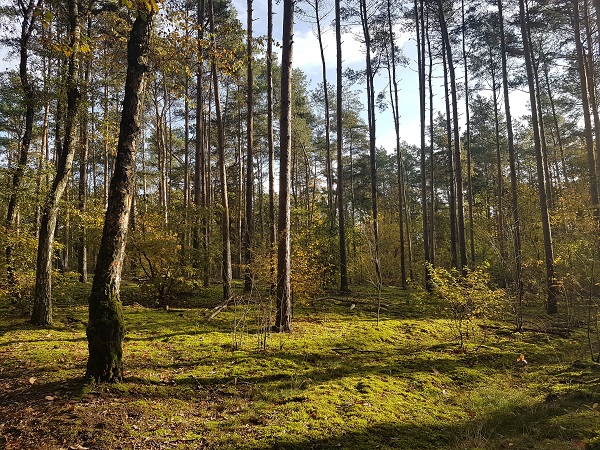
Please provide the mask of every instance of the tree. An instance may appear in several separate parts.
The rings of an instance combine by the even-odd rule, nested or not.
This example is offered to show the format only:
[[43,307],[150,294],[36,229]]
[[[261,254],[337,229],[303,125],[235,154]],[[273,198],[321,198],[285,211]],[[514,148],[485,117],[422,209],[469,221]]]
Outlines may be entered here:
[[290,224],[291,226],[290,207],[291,177],[292,103],[292,75],[293,33],[295,0],[283,0],[283,7],[282,70],[281,78],[280,141],[280,166],[279,189],[278,224],[277,289],[276,287],[277,309],[274,330],[280,332],[291,330],[291,290],[290,286],[291,264],[290,257],[291,247]]
[[425,267],[425,284],[428,292],[432,292],[433,287],[431,276],[431,268],[432,256],[429,230],[427,200],[426,164],[425,149],[425,53],[425,35],[426,31],[424,25],[424,9],[423,0],[414,0],[414,11],[417,45],[417,57],[419,88],[420,135],[421,144],[420,147],[420,170],[421,192],[421,205]]
[[269,255],[271,279],[271,284],[270,291],[274,294],[276,287],[275,276],[276,270],[274,252],[275,254],[276,235],[278,225],[275,220],[275,196],[274,175],[275,157],[274,144],[273,121],[273,78],[272,74],[273,70],[272,64],[273,58],[273,53],[272,49],[273,43],[273,0],[268,0],[268,21],[267,44],[267,50],[266,59],[267,71],[266,75],[267,79],[267,135],[268,157],[268,198],[269,205],[268,209],[269,223]]
[[[36,98],[34,86],[29,73],[29,52],[30,40],[35,29],[36,15],[42,0],[30,0],[26,3],[19,1],[19,10],[23,17],[19,42],[19,75],[24,96],[25,112],[25,124],[19,151],[18,161],[12,177],[11,190],[7,211],[6,226],[8,234],[15,227],[15,217],[19,200],[19,191],[29,155],[29,149],[32,139]],[[7,273],[9,285],[14,286],[16,283],[13,265],[13,246],[9,243],[5,249]]]
[[460,257],[460,269],[464,270],[467,266],[466,243],[465,234],[463,198],[464,200],[460,141],[459,136],[457,86],[456,80],[450,40],[445,17],[444,9],[442,0],[438,0],[439,19],[442,33],[442,38],[445,45],[448,67],[452,100],[453,116],[454,146],[454,151],[456,190],[457,223],[458,245]]
[[225,141],[223,120],[221,108],[221,104],[216,59],[216,44],[215,31],[214,8],[214,0],[210,0],[210,5],[209,20],[211,33],[213,37],[213,52],[211,56],[211,71],[213,83],[213,95],[215,106],[215,119],[217,126],[217,143],[218,163],[220,179],[221,203],[221,214],[222,252],[222,268],[223,298],[226,300],[230,299],[232,294],[231,290],[232,274],[230,233],[230,220],[228,198],[227,178],[225,156]]
[[56,174],[49,192],[46,197],[42,213],[37,256],[35,289],[31,322],[37,325],[52,325],[51,275],[52,271],[52,252],[60,200],[67,186],[75,152],[76,123],[81,99],[79,88],[79,66],[82,13],[76,0],[68,0],[68,33],[70,37],[69,46],[68,69],[66,84],[67,88],[67,106],[65,120],[65,132],[57,163]]
[[397,58],[396,54],[397,50],[394,37],[392,21],[392,13],[391,0],[387,0],[387,20],[389,39],[390,64],[388,64],[388,73],[391,65],[391,73],[388,75],[391,81],[390,86],[390,98],[392,106],[394,125],[396,137],[396,153],[398,178],[398,217],[400,245],[400,270],[401,284],[403,288],[407,287],[405,256],[404,219],[404,183],[402,153],[400,138],[399,120],[400,116],[399,109],[399,105],[398,84],[396,74]]
[[340,0],[335,0],[335,22],[336,44],[336,76],[337,84],[336,88],[337,128],[337,194],[338,220],[339,243],[340,259],[340,292],[346,292],[349,290],[347,268],[346,239],[346,233],[343,190],[344,186],[343,161],[343,110],[342,55],[341,24]]
[[252,245],[254,230],[253,203],[254,203],[254,170],[253,139],[253,76],[252,37],[252,0],[247,0],[247,108],[247,136],[246,177],[246,199],[244,245],[244,264],[246,265],[244,289],[248,292],[252,292],[254,281],[251,266],[253,260],[252,253]]
[[517,329],[522,329],[522,301],[523,295],[522,262],[521,229],[518,196],[518,182],[516,166],[516,159],[512,118],[510,107],[507,62],[507,52],[506,37],[504,29],[503,5],[502,0],[497,0],[499,20],[499,30],[501,49],[502,77],[508,146],[508,151],[511,188],[511,206],[513,219],[514,235],[514,244],[515,272],[517,296]]
[[375,76],[375,72],[371,55],[372,48],[369,11],[366,0],[359,0],[359,8],[365,48],[365,55],[366,67],[365,72],[367,92],[367,110],[369,134],[370,173],[371,177],[371,206],[373,237],[373,258],[375,269],[375,283],[377,291],[380,291],[382,286],[382,279],[379,252],[379,225],[377,191],[376,139],[376,121],[375,88],[374,84]]
[[[197,6],[197,56],[196,79],[196,112],[194,186],[194,203],[196,207],[196,213],[199,218],[194,234],[193,247],[199,253],[201,247],[203,254],[202,262],[203,274],[203,283],[206,288],[209,283],[210,260],[209,249],[209,228],[207,216],[208,194],[206,167],[204,116],[204,92],[203,80],[204,54],[203,50],[204,32],[205,0],[199,0]],[[195,265],[201,264],[198,256]]]
[[531,52],[528,35],[528,23],[525,9],[524,0],[519,0],[520,22],[522,39],[525,57],[525,61],[530,100],[531,114],[531,119],[533,130],[536,163],[538,184],[538,191],[544,241],[544,246],[546,273],[547,295],[546,309],[549,314],[557,313],[557,305],[558,287],[556,283],[554,271],[554,261],[552,237],[548,206],[547,192],[545,184],[545,178],[540,133],[538,121],[536,94],[533,63],[531,59]]
[[102,236],[89,303],[89,322],[87,328],[87,334],[89,354],[85,378],[89,381],[104,382],[116,382],[123,378],[122,346],[124,337],[124,322],[120,296],[120,286],[127,232],[135,182],[135,172],[137,145],[139,139],[141,115],[148,62],[150,35],[155,14],[158,10],[158,5],[155,1],[148,4],[137,4],[136,17],[129,35],[127,50],[127,73],[114,172],[110,185],[109,195]]

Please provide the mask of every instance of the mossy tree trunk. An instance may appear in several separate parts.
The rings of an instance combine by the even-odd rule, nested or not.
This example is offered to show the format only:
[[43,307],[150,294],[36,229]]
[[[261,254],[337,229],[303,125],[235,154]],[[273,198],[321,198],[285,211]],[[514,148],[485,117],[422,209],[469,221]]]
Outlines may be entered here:
[[140,132],[140,119],[146,76],[150,34],[154,13],[151,11],[138,14],[131,31],[128,44],[128,66],[116,159],[113,176],[111,182],[103,232],[89,303],[89,323],[87,330],[89,357],[87,365],[86,380],[100,382],[118,382],[123,377],[122,345],[124,334],[124,323],[120,297],[120,285],[127,231],[135,183],[135,164],[137,145]]

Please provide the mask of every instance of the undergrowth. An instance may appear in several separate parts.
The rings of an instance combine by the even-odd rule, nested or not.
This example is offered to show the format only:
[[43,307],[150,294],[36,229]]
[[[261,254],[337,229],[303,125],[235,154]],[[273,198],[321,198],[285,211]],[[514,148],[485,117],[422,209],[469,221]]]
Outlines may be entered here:
[[0,448],[181,449],[452,449],[600,449],[600,369],[587,359],[584,330],[574,329],[562,336],[541,330],[514,333],[510,321],[486,321],[487,336],[483,345],[461,347],[446,299],[394,288],[383,288],[379,324],[376,297],[357,288],[353,296],[316,300],[295,308],[292,333],[265,334],[264,324],[268,294],[262,300],[240,302],[208,320],[221,300],[219,285],[183,299],[168,310],[146,308],[137,285],[123,286],[127,334],[124,346],[125,380],[116,385],[83,385],[87,352],[85,332],[87,287],[66,280],[56,288],[56,327],[40,329],[30,326],[20,310],[2,299],[0,308]]

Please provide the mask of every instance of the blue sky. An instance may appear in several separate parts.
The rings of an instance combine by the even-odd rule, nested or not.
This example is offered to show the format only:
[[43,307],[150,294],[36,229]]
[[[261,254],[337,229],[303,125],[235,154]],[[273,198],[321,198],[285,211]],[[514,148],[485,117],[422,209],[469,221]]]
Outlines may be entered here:
[[[410,62],[409,66],[400,68],[397,75],[400,89],[400,101],[401,114],[400,129],[401,139],[413,144],[419,144],[418,89],[418,78],[416,72],[416,48],[412,39],[405,33],[398,33],[399,39],[397,43],[403,50]],[[318,43],[312,24],[306,22],[296,16],[294,32],[293,67],[302,69],[309,80],[312,88],[322,81],[322,69]],[[333,18],[333,12],[322,21],[323,39],[328,81],[333,84],[336,78],[335,67],[336,62],[335,41],[335,33],[330,24]],[[343,34],[342,54],[344,68],[362,69],[365,65],[364,46],[350,34]],[[392,111],[388,110],[377,114],[377,146],[383,146],[390,153],[395,151],[395,133],[393,124]],[[254,0],[253,15],[255,19],[253,27],[255,35],[266,35],[267,25],[267,7],[266,2]],[[281,41],[282,29],[281,20],[283,12],[283,5],[274,3],[274,39]],[[238,11],[239,17],[245,28],[246,16],[246,0],[233,0],[234,5]],[[376,88],[380,90],[387,88],[387,76],[379,76]],[[357,84],[353,88],[362,93],[364,103],[366,106],[365,87]],[[363,114],[366,123],[366,110]]]

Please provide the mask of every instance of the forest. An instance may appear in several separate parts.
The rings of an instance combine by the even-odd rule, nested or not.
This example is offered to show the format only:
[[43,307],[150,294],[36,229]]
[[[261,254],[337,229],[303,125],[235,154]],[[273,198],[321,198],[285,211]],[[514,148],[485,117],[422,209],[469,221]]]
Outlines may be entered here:
[[266,0],[5,0],[0,3],[0,218],[0,366],[0,449],[553,449],[600,449],[600,111],[600,0]]

